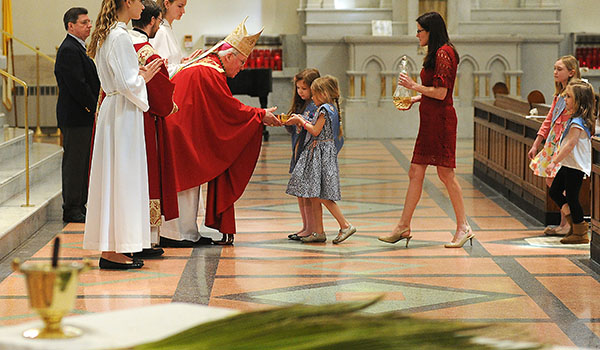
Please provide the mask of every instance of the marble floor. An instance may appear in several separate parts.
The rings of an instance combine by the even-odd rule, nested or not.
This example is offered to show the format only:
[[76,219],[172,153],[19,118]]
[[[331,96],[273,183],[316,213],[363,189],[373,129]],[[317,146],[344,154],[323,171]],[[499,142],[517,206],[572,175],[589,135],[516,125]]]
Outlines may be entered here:
[[[377,240],[377,236],[390,232],[399,218],[408,181],[407,174],[414,140],[348,140],[339,156],[343,200],[338,203],[349,220],[359,231],[344,243],[337,245],[331,243],[339,227],[327,211],[324,217],[329,241],[319,244],[305,244],[288,240],[286,236],[301,227],[296,198],[284,194],[288,179],[289,141],[275,139],[265,144],[251,182],[236,207],[238,233],[234,246],[167,249],[163,260],[147,260],[143,269],[131,271],[100,271],[97,267],[82,275],[74,315],[176,301],[247,310],[297,303],[316,304],[363,299],[385,294],[385,299],[368,312],[398,310],[418,317],[504,324],[506,332],[497,336],[567,346],[600,347],[600,276],[589,263],[589,245],[562,246],[556,238],[543,238],[541,225],[472,176],[472,140],[459,140],[457,148],[457,174],[464,193],[467,215],[476,235],[473,244],[459,249],[444,249],[443,244],[451,239],[455,226],[453,209],[433,168],[427,172],[423,195],[414,216],[410,246],[385,244]],[[58,234],[62,240],[62,259],[78,260],[86,257],[97,261],[98,252],[82,250],[83,225],[49,222],[27,242],[0,263],[0,326],[20,323],[36,317],[28,306],[23,276],[10,270],[10,261],[16,257],[30,261],[48,261],[51,254],[51,239]]]

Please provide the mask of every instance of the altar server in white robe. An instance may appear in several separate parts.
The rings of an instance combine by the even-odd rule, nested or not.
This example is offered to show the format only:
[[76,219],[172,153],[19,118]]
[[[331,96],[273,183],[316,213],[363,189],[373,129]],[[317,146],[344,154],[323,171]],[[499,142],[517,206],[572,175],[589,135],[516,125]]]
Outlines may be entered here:
[[100,106],[96,122],[91,166],[87,212],[83,248],[103,251],[98,265],[103,269],[121,269],[142,268],[143,261],[132,258],[126,254],[140,251],[144,248],[150,248],[151,242],[149,219],[149,200],[147,166],[144,135],[143,112],[149,109],[145,83],[151,79],[164,61],[156,60],[145,67],[139,68],[136,53],[126,27],[130,19],[139,19],[144,7],[140,0],[103,0],[87,54],[95,58],[102,89],[107,94]]
[[167,68],[170,76],[173,76],[175,72],[181,68],[187,61],[199,55],[201,50],[194,51],[189,57],[185,57],[180,44],[173,30],[172,25],[175,20],[180,20],[185,12],[185,7],[187,4],[187,0],[156,0],[162,11],[163,20],[154,38],[150,38],[150,43],[161,57],[167,59]]

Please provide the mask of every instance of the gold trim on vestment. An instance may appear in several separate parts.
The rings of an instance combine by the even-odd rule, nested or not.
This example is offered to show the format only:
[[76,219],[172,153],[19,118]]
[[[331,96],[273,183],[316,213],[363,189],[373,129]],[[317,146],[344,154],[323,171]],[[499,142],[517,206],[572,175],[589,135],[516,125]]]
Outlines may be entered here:
[[158,199],[151,199],[150,202],[150,226],[153,227],[158,227],[162,225],[160,200]]
[[156,52],[152,46],[148,44],[146,44],[138,50],[138,62],[140,66],[145,66],[147,62],[148,58],[149,58],[156,53]]
[[183,68],[182,70],[197,66],[203,66],[212,68],[216,70],[220,73],[225,73],[225,72],[222,67],[211,58],[210,57],[206,57],[196,62]]

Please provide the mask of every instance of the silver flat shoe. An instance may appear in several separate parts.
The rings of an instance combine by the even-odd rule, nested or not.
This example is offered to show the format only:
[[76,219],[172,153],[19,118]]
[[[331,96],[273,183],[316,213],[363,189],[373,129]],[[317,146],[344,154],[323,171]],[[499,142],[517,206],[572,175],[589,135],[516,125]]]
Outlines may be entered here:
[[301,237],[301,241],[304,243],[319,243],[324,242],[326,241],[326,237],[325,233],[318,233],[314,232],[310,235],[305,237]]
[[355,227],[354,228],[351,224],[345,229],[340,229],[338,234],[336,238],[332,241],[334,244],[338,244],[344,241],[345,240],[357,231]]

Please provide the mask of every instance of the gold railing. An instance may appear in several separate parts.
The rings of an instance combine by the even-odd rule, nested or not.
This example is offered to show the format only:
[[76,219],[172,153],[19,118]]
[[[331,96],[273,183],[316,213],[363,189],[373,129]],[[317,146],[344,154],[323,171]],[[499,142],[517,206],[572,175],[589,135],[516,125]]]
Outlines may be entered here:
[[[40,67],[39,58],[42,57],[54,64],[56,60],[45,54],[39,50],[39,47],[34,47],[28,44],[22,40],[17,38],[13,35],[5,31],[0,31],[1,33],[9,38],[18,42],[27,48],[36,53],[36,129],[34,135],[36,137],[40,137],[44,135],[41,130],[40,123]],[[59,136],[60,134],[57,129],[57,134],[52,136]],[[14,66],[14,57],[13,59],[13,68]]]
[[24,90],[25,106],[25,119],[24,117],[25,125],[25,163],[26,185],[26,202],[22,207],[29,207],[34,206],[30,202],[30,171],[29,162],[30,164],[29,155],[29,139],[28,116],[28,87],[26,83],[20,79],[16,77],[1,69],[0,70],[0,74],[5,77],[23,86]]

